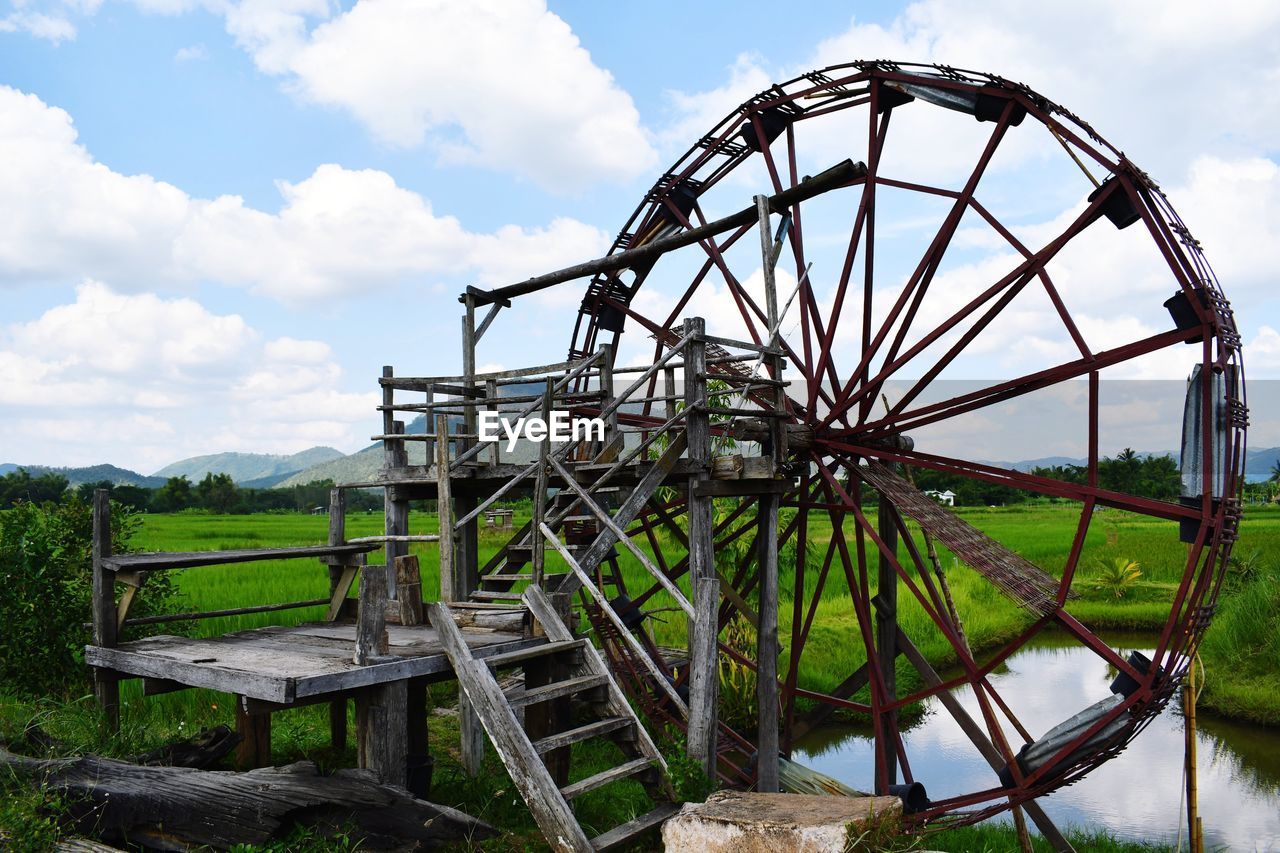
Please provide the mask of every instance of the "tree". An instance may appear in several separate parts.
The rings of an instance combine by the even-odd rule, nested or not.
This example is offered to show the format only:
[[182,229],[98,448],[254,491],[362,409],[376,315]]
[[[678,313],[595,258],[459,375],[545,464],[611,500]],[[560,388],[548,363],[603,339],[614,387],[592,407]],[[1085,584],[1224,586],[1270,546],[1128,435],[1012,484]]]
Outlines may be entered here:
[[[83,662],[83,647],[90,639],[85,625],[91,610],[92,577],[91,572],[92,514],[89,505],[72,492],[60,503],[49,501],[40,504],[24,501],[0,514],[0,603],[0,682],[6,690],[29,695],[57,694],[83,690],[89,673]],[[171,604],[174,589],[168,572],[153,573],[135,600],[131,613],[140,616],[176,610]],[[137,521],[121,506],[112,507],[112,551],[123,552]],[[156,626],[147,630],[153,633],[162,627],[172,630],[172,626]],[[137,635],[134,628],[129,628],[130,638]]]
[[1280,459],[1278,459],[1273,463],[1268,480],[1272,482],[1280,483]]
[[0,477],[0,508],[8,507],[22,501],[30,503],[43,503],[47,501],[58,501],[62,499],[68,487],[68,478],[53,472],[48,472],[33,478],[26,469],[19,469]]
[[156,490],[151,500],[152,508],[158,512],[178,512],[191,506],[193,499],[190,482],[185,475],[178,477],[170,477],[163,486]]
[[237,488],[231,476],[224,473],[214,474],[208,471],[205,477],[196,487],[196,493],[198,505],[203,508],[218,513],[230,513],[236,508],[240,500]]

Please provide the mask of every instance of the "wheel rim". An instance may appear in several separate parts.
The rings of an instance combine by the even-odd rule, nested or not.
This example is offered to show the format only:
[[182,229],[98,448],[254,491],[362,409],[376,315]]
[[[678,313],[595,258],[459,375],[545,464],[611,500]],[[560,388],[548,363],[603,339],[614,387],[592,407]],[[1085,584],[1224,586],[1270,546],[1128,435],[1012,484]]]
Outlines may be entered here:
[[[910,761],[895,720],[897,709],[964,683],[972,687],[982,709],[981,726],[1007,761],[1035,734],[1021,725],[1010,700],[991,687],[990,671],[1052,624],[1066,631],[1139,685],[1075,741],[1079,754],[1066,747],[1040,771],[1013,771],[1011,783],[940,798],[918,817],[976,820],[1069,783],[1118,752],[1172,697],[1211,614],[1239,519],[1238,488],[1242,478],[1245,414],[1240,340],[1227,302],[1199,247],[1158,187],[1081,119],[1035,92],[997,76],[927,65],[857,62],[814,71],[766,90],[723,118],[657,181],[614,241],[611,255],[737,209],[748,192],[733,176],[752,173],[773,194],[798,185],[804,174],[804,135],[835,118],[863,131],[839,154],[866,160],[866,181],[792,207],[783,264],[795,288],[794,328],[780,334],[791,368],[789,420],[812,431],[812,444],[795,456],[802,473],[784,504],[797,513],[780,531],[780,545],[796,553],[781,694],[785,749],[805,702],[869,713],[879,743],[873,779],[883,789],[891,754],[911,782]],[[888,463],[935,471],[1074,501],[1081,507],[1065,566],[1025,632],[997,649],[970,654],[926,565],[919,508],[880,468]],[[1200,443],[1216,461],[1201,479],[1199,497],[1174,503],[1098,488],[1098,378],[1186,344],[1198,342],[1202,412],[1220,420]],[[1151,669],[1143,670],[1123,658],[1065,611],[1095,508],[1109,507],[1187,524],[1196,531]],[[645,268],[596,277],[587,287],[573,334],[570,357],[582,357],[603,342],[624,343],[623,329],[655,338],[655,358],[671,343],[670,328],[709,291],[719,294],[736,329],[725,336],[760,343],[769,336],[764,312],[748,281],[761,262],[751,225],[684,249]],[[1089,473],[1085,484],[1073,484],[912,447],[900,439],[1074,380],[1088,382]],[[1055,260],[1091,230],[1113,228],[1127,239],[1144,241],[1193,317],[1106,347],[1090,346],[1052,273]],[[1100,185],[1051,238],[1029,248],[979,200],[982,180],[1009,135],[1037,126]],[[926,392],[972,351],[1026,292],[1034,291],[1049,303],[1074,356],[947,399],[925,402]],[[881,557],[951,647],[963,674],[890,698],[876,657],[872,573]],[[986,132],[986,140],[955,186],[898,178],[888,171],[894,114],[907,109],[953,111],[958,106]],[[800,678],[802,660],[824,593],[841,582],[847,587],[849,632],[865,648],[870,702],[812,690]],[[908,193],[948,206],[941,225],[898,289],[887,287],[876,267],[877,219],[885,193]],[[1019,259],[963,303],[940,314],[929,310],[955,236],[965,218],[984,223]],[[805,245],[805,224],[833,209],[837,196],[849,220],[841,261],[815,273]],[[598,616],[593,621],[627,686],[652,714],[678,724],[610,633],[614,629]],[[683,512],[678,502],[653,506],[628,532],[661,553],[655,533]],[[860,503],[867,489],[881,495],[906,554],[888,548]],[[749,500],[717,532],[717,551],[746,535]],[[665,302],[646,300],[644,285],[656,270],[683,285]],[[746,559],[726,578],[740,598],[750,597],[756,574]],[[750,773],[739,762],[726,762],[725,781],[745,785]],[[744,756],[750,741],[722,725],[722,739]],[[888,382],[908,379],[896,401],[879,406]],[[810,527],[830,523],[829,542],[810,543]],[[656,587],[624,591],[639,610]],[[684,572],[679,551],[661,567],[675,577]],[[736,608],[727,600],[721,606],[722,624]]]

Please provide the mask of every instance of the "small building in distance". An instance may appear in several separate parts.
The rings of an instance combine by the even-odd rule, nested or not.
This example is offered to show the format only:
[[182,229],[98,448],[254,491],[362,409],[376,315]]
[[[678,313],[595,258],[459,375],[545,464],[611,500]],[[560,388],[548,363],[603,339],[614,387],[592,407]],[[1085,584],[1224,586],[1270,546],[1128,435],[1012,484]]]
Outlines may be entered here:
[[936,500],[940,503],[947,506],[954,506],[956,494],[950,490],[941,491],[935,490],[927,490],[923,493]]

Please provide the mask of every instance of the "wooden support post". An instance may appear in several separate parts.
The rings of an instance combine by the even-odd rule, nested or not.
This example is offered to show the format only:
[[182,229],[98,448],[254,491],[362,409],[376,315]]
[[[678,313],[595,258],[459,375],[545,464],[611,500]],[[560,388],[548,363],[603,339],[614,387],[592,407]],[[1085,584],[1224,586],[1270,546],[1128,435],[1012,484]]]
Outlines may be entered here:
[[417,555],[405,555],[395,559],[395,571],[397,587],[400,624],[404,626],[414,626],[423,624],[423,603],[419,561]]
[[[496,379],[491,378],[485,381],[485,393],[487,402],[486,409],[490,411],[497,411],[498,407],[498,387]],[[492,464],[496,465],[500,463],[501,459],[501,449],[502,443],[500,440],[492,443],[490,450],[490,460]]]
[[677,402],[675,398],[676,391],[675,372],[675,367],[668,366],[663,369],[663,395],[668,398],[665,402],[664,420],[669,420],[675,417],[677,413]]
[[[613,346],[607,343],[600,346],[601,356],[599,363],[600,377],[600,385],[602,396],[600,403],[601,408],[607,407],[614,401],[616,392],[613,373],[615,354]],[[611,453],[607,458],[599,461],[611,461],[620,454],[622,446],[622,438],[618,432],[619,422],[618,408],[614,408],[606,417],[605,432],[600,451]],[[617,441],[617,450],[610,450]]]
[[388,637],[385,625],[385,619],[388,596],[387,591],[387,572],[385,567],[369,567],[362,578],[359,587],[359,604],[353,660],[355,664],[362,666],[376,662],[377,658],[388,653]]
[[236,763],[239,770],[247,770],[269,766],[272,758],[271,745],[271,712],[250,713],[245,697],[237,696],[235,700],[237,733],[242,737],[236,751]]
[[406,787],[419,798],[426,799],[430,793],[430,774],[432,761],[429,749],[429,706],[426,680],[414,679],[406,682],[407,765],[406,772]]
[[690,692],[687,746],[690,757],[701,763],[708,776],[714,780],[716,772],[716,740],[718,724],[718,629],[719,583],[714,562],[714,504],[712,498],[698,495],[698,484],[710,478],[711,448],[709,418],[703,409],[706,405],[705,344],[700,337],[706,332],[703,318],[690,318],[684,321],[684,330],[690,341],[685,351],[684,372],[688,458],[696,465],[687,486],[689,562],[696,616],[690,630]]
[[[779,650],[778,627],[778,586],[779,580],[777,539],[779,495],[765,494],[759,497],[757,507],[757,557],[759,572],[759,612],[757,662],[758,746],[757,791],[773,793],[779,790],[779,704],[777,674]],[[769,204],[767,196],[756,196],[765,290],[766,318],[770,333],[765,343],[772,347],[776,342],[779,321]],[[773,472],[778,472],[785,459],[785,424],[781,418],[772,418],[770,425],[770,451]],[[781,379],[781,360],[775,356],[769,356],[772,379]],[[785,411],[785,393],[780,386],[775,392],[774,409],[779,412]]]
[[408,739],[408,680],[398,680],[369,688],[357,694],[356,705],[359,767],[372,770],[383,783],[404,787],[406,781],[409,750]]
[[[106,569],[103,562],[112,553],[112,545],[109,492],[103,488],[94,491],[92,515],[93,526],[92,553],[92,615],[94,644],[103,647],[115,647],[118,638],[117,615],[114,593],[114,574]],[[119,680],[115,672],[102,668],[94,668],[95,691],[109,730],[115,733],[119,728]]]
[[548,481],[549,430],[554,382],[551,377],[547,377],[544,388],[541,413],[544,424],[548,425],[548,429],[538,447],[538,466],[533,495],[531,538],[531,572],[533,585],[541,587],[543,583],[546,541],[541,532],[541,526],[545,518]]
[[757,554],[759,570],[759,616],[757,662],[758,744],[757,791],[771,793],[779,791],[779,701],[777,676],[779,649],[778,626],[778,559],[777,536],[779,504],[779,495],[767,494],[759,496]]
[[447,415],[437,415],[435,421],[437,439],[435,464],[437,475],[437,509],[439,529],[440,581],[440,600],[447,602],[458,600],[458,591],[454,586],[454,527],[452,507],[452,490],[449,472],[450,456],[447,435]]
[[[406,537],[409,533],[409,502],[388,488],[384,502],[384,530],[387,537]],[[388,575],[388,589],[390,597],[395,598],[394,562],[396,558],[408,553],[408,543],[401,538],[390,538],[384,544],[384,550]],[[385,460],[388,468],[401,469],[408,466],[408,456],[404,440],[392,440],[384,443],[388,448],[385,455]],[[396,420],[391,423],[391,430],[388,434],[403,435],[406,429],[403,421]]]
[[[339,618],[344,600],[354,577],[354,571],[346,565],[330,564],[329,569],[329,589],[331,604],[327,617],[330,622]],[[333,487],[330,492],[328,519],[329,523],[328,544],[335,546],[345,544],[345,513],[346,509],[345,490]],[[347,743],[347,703],[345,698],[331,701],[329,707],[330,738],[332,747],[337,751],[345,750]],[[336,595],[341,589],[341,596]]]
[[331,746],[336,751],[342,751],[346,749],[348,740],[348,723],[347,700],[343,698],[329,702],[329,721]]
[[[897,601],[898,579],[895,569],[885,554],[880,553],[878,564],[876,623],[877,633],[877,658],[882,673],[886,699],[890,701],[896,698],[896,683],[895,660],[897,656],[898,625],[897,620]],[[887,784],[897,784],[897,755],[891,732],[896,731],[897,711],[884,713],[881,729],[883,733],[876,747],[886,769]],[[893,520],[893,505],[885,498],[881,496],[878,509],[878,533],[888,549],[897,553],[898,532]],[[876,794],[887,795],[888,790],[882,790],[882,781],[877,773]]]

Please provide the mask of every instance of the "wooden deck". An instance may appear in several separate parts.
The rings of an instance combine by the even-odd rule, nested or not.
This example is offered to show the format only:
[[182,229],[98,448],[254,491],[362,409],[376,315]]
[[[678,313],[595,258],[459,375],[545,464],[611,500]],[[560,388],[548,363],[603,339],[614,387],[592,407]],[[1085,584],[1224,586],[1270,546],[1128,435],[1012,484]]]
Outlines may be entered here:
[[[429,676],[452,679],[455,675],[434,627],[388,625],[389,654],[372,665],[360,666],[353,663],[355,624],[310,623],[291,628],[268,627],[201,639],[164,635],[120,644],[113,648],[91,645],[86,647],[86,661],[93,666],[110,668],[124,677],[159,679],[190,687],[209,688],[277,704],[306,704],[325,696],[410,678]],[[547,643],[545,637],[527,639],[518,633],[466,626],[460,629],[465,642],[479,658]]]

